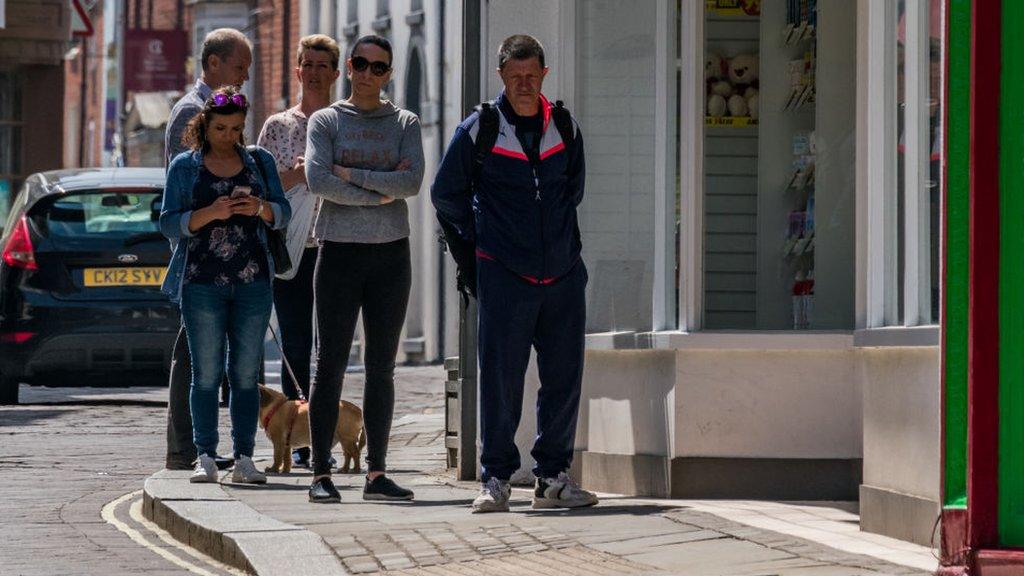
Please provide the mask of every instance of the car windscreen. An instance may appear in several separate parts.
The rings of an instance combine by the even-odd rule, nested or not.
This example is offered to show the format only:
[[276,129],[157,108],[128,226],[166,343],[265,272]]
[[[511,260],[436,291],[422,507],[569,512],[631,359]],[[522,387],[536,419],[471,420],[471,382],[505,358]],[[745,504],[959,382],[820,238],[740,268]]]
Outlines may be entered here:
[[162,195],[161,190],[127,191],[110,191],[98,190],[70,193],[55,199],[45,211],[46,226],[50,237],[61,238],[117,238],[159,232],[158,220]]

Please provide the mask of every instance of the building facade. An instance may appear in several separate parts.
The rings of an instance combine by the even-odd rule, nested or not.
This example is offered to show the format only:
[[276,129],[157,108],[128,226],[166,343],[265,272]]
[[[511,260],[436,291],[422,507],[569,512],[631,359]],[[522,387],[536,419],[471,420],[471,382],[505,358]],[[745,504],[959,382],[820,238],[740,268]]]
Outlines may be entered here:
[[5,11],[4,26],[0,31],[0,216],[5,215],[15,192],[25,177],[33,172],[60,167],[63,160],[63,138],[54,138],[53,134],[63,134],[65,114],[64,56],[71,47],[70,4],[63,0],[7,0],[3,6]]
[[[927,544],[940,511],[941,395],[940,356],[943,166],[946,0],[904,1],[663,0],[641,3],[589,0],[525,1],[482,2],[481,99],[497,94],[496,46],[505,36],[526,31],[544,43],[551,72],[544,83],[548,98],[564,100],[580,122],[587,146],[587,192],[579,213],[585,260],[589,269],[587,359],[574,466],[584,485],[598,490],[682,498],[860,499],[862,528]],[[522,449],[533,441],[532,418],[525,418],[519,437]],[[527,376],[536,389],[536,371]]]

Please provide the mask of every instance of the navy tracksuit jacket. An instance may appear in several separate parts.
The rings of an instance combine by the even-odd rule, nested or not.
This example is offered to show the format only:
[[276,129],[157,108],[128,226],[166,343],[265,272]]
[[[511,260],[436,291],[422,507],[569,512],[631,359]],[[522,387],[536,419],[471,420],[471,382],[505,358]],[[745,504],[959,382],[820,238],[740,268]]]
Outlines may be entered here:
[[532,345],[536,350],[541,385],[537,405],[537,435],[532,453],[537,465],[532,471],[539,477],[552,477],[568,469],[572,459],[584,357],[586,269],[582,261],[576,209],[583,196],[585,168],[582,137],[574,121],[574,139],[564,143],[552,119],[552,105],[541,95],[542,135],[533,150],[524,149],[512,121],[521,123],[502,93],[494,102],[500,114],[499,134],[490,154],[486,155],[476,186],[472,185],[474,145],[479,129],[477,112],[468,117],[457,129],[441,163],[431,191],[438,218],[458,231],[464,241],[475,243],[477,256],[477,290],[479,317],[480,402],[483,482],[492,477],[507,480],[520,466],[520,457],[514,441],[521,414],[524,380]]

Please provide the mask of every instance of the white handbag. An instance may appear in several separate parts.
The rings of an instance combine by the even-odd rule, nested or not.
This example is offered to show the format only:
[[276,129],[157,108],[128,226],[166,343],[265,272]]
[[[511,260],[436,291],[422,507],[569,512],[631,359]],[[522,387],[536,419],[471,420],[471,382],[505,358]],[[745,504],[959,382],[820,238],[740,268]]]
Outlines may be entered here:
[[286,240],[286,246],[293,266],[286,273],[274,275],[277,279],[290,280],[297,274],[306,245],[315,212],[318,204],[318,198],[311,193],[305,184],[298,184],[286,192],[286,198],[291,206],[292,212],[291,218],[287,227]]

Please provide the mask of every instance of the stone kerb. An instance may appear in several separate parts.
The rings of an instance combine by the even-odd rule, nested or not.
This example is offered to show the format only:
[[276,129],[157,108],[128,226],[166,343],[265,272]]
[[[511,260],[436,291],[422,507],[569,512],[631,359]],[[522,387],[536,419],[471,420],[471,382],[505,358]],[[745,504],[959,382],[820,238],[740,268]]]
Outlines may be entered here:
[[303,574],[311,576],[346,574],[345,570],[339,559],[319,536],[300,527],[282,522],[260,513],[232,497],[218,484],[192,484],[187,481],[192,472],[163,470],[146,479],[144,488],[143,515],[168,532],[176,539],[228,565],[262,576],[294,575],[294,558],[303,558]]

